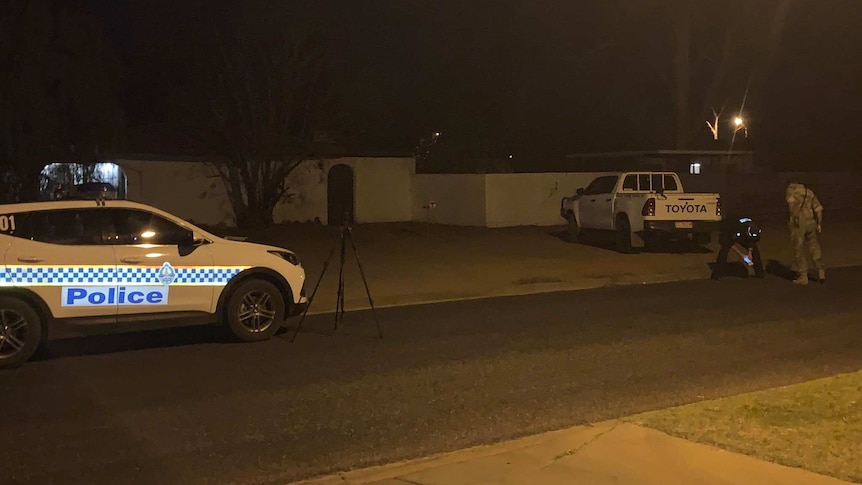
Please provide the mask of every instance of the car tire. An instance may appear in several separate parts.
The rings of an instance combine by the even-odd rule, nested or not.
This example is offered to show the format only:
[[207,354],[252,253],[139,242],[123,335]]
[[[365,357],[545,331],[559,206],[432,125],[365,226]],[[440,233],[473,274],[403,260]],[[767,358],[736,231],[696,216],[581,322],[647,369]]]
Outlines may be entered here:
[[263,280],[253,279],[239,284],[231,293],[227,303],[225,322],[230,330],[237,339],[247,342],[266,340],[272,337],[282,326],[285,321],[286,310],[284,298],[279,290],[272,284]]
[[567,222],[568,220],[567,230],[568,240],[571,242],[577,242],[579,236],[580,230],[578,222],[574,214],[570,212],[567,215]]
[[624,217],[619,217],[617,221],[616,234],[616,243],[618,251],[624,254],[629,254],[633,251],[631,230],[628,218]]
[[0,297],[0,369],[6,369],[18,367],[30,359],[39,347],[42,339],[42,320],[36,311],[27,303],[17,298],[9,297]]

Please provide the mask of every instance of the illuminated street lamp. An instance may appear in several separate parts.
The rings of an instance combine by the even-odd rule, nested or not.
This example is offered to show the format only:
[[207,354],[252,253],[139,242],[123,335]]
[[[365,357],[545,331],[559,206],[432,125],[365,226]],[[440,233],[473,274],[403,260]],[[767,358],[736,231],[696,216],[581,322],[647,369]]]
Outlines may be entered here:
[[739,130],[743,130],[746,138],[748,137],[748,130],[745,121],[741,116],[734,117],[733,123],[735,128],[734,133],[738,132]]

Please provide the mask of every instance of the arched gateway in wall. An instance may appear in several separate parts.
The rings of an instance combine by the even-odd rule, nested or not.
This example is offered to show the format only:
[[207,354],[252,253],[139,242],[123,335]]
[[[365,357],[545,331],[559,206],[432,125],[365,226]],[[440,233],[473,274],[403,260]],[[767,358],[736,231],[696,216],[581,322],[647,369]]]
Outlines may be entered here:
[[354,184],[355,180],[353,167],[343,164],[337,164],[330,168],[327,178],[327,207],[328,225],[334,226],[346,222],[351,224],[355,222],[355,203]]

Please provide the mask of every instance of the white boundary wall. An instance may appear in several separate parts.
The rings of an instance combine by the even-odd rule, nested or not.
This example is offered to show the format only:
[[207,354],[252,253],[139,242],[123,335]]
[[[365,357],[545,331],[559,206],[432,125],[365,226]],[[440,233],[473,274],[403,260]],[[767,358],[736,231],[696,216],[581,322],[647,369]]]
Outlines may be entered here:
[[[353,167],[354,173],[355,217],[358,223],[408,221],[412,219],[413,181],[415,174],[415,160],[411,158],[340,158],[328,160],[305,162],[291,172],[287,181],[289,190],[284,199],[273,209],[275,223],[318,221],[327,224],[327,174],[332,165],[343,164]],[[222,182],[213,168],[204,162],[187,161],[133,160],[119,159],[113,162],[122,168],[127,178],[128,199],[155,206],[188,220],[213,225],[234,223],[234,215]]]
[[[422,174],[415,177],[414,182],[413,213],[413,220],[443,224],[470,226],[486,226],[485,175],[471,174]],[[432,209],[426,209],[432,201],[436,207]]]
[[429,221],[428,206],[433,201],[437,206],[430,210],[430,222],[435,223],[467,226],[502,227],[530,225],[551,226],[563,223],[558,211],[562,197],[574,195],[577,188],[584,187],[596,177],[605,173],[523,173],[519,174],[421,174],[416,176],[414,186],[413,216],[415,221]]
[[[350,165],[354,170],[355,215],[357,223],[399,222],[414,221],[466,226],[501,227],[532,225],[547,226],[563,224],[559,209],[561,198],[575,194],[576,189],[588,185],[591,180],[608,172],[488,174],[415,174],[415,161],[411,158],[361,158],[356,157],[306,162],[290,174],[288,181],[290,191],[274,212],[275,223],[316,221],[327,224],[327,172],[336,164]],[[227,199],[222,182],[212,168],[201,162],[122,160],[114,161],[126,172],[128,198],[156,206],[186,219],[205,224],[233,224],[233,211]],[[702,176],[681,175],[687,190],[719,192],[728,213],[743,211],[758,215],[784,212],[783,198],[784,182],[790,173],[762,173],[744,175]],[[858,194],[862,193],[862,175],[851,173],[806,173],[797,175],[813,187],[828,211],[858,207]],[[426,209],[432,201],[436,208]]]
[[485,176],[486,227],[504,227],[529,225],[546,226],[560,225],[564,222],[559,213],[561,198],[573,196],[578,188],[586,187],[593,179],[605,173],[532,173],[510,174],[490,174]]

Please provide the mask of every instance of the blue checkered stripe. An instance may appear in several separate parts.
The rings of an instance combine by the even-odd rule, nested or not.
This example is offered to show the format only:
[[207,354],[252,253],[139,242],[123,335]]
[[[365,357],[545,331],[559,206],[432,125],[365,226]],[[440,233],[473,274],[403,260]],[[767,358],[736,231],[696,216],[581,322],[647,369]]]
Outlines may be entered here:
[[82,285],[91,284],[108,284],[116,282],[115,267],[9,267],[5,269],[4,281],[19,286],[32,285],[36,286],[41,285],[49,286],[53,285],[76,284]]
[[[227,268],[223,267],[213,268],[175,268],[176,276],[171,285],[198,285],[221,286],[226,285],[229,280],[244,269],[239,267]],[[161,267],[122,267],[117,270],[117,283],[122,284],[155,285],[163,284],[159,276]]]
[[[112,266],[100,267],[95,266],[81,267],[37,267],[36,266],[0,268],[0,280],[8,286],[46,286],[114,284],[127,285],[163,285],[159,275],[161,267],[122,267],[118,269]],[[193,268],[175,267],[176,276],[171,285],[209,286],[224,286],[235,276],[247,267],[215,267]]]
[[246,268],[240,267],[218,267],[214,268],[179,268],[177,271],[177,277],[173,284],[198,285],[204,285],[221,286],[225,285],[235,276]]

